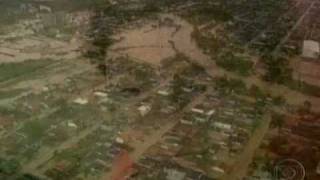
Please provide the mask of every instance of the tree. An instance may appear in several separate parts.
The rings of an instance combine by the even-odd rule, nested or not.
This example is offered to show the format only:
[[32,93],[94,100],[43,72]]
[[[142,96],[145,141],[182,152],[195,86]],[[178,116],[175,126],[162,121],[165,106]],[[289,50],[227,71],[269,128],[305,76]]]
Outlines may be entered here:
[[262,91],[257,85],[253,84],[253,86],[252,84],[249,90],[251,96],[252,94],[256,99],[260,99],[258,98],[262,99],[266,96],[265,95]]
[[99,9],[96,9],[96,14],[92,17],[91,21],[90,28],[88,35],[90,38],[89,43],[91,47],[89,48],[85,54],[85,56],[89,58],[92,63],[97,65],[98,70],[106,77],[107,73],[106,59],[105,59],[107,55],[107,49],[112,45],[113,41],[110,35],[112,34],[112,30],[109,26],[105,21],[106,16],[103,10]]
[[16,174],[19,170],[21,168],[20,164],[17,160],[13,159],[9,160],[3,159],[0,158],[0,173],[9,174],[9,175],[12,174]]
[[271,122],[271,126],[274,128],[278,128],[278,134],[280,134],[280,131],[283,126],[285,122],[285,115],[277,113],[273,113],[271,117],[272,118]]
[[43,122],[39,120],[35,120],[27,123],[25,125],[22,129],[22,130],[27,136],[29,141],[30,140],[32,142],[36,141],[40,139],[44,136],[47,129],[47,125]]
[[225,52],[220,56],[218,57],[216,61],[217,65],[222,67],[229,71],[235,72],[236,73],[242,76],[249,76],[253,69],[253,62],[243,57],[238,56],[233,53],[228,51],[229,52]]
[[24,174],[22,175],[15,180],[39,180],[41,179],[31,174]]
[[307,110],[310,111],[312,107],[312,105],[310,101],[306,100],[304,103],[304,108],[305,106]]
[[277,96],[272,99],[273,104],[277,106],[281,106],[285,104],[286,103],[286,99],[282,96]]
[[282,57],[278,57],[270,56],[264,58],[264,64],[265,62],[267,72],[266,73],[263,78],[267,81],[278,83],[280,84],[287,83],[287,82],[292,80],[292,70],[289,66],[289,62],[288,59]]
[[186,80],[182,78],[179,74],[175,74],[173,78],[173,88],[172,86],[173,92],[170,97],[173,102],[177,102],[179,106],[179,107],[183,107],[185,101],[183,99],[184,93],[185,93],[182,88],[186,86],[187,84]]
[[306,102],[305,100],[302,106],[299,111],[302,113],[310,113],[312,108],[312,105],[310,101],[306,100]]

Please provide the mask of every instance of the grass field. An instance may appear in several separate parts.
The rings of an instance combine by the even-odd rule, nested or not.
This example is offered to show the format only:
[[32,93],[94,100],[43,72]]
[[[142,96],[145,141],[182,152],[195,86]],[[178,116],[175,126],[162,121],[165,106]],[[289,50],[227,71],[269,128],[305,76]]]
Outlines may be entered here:
[[54,61],[47,59],[43,59],[45,60],[40,60],[34,61],[36,60],[30,60],[19,63],[10,63],[0,64],[0,82],[3,82],[8,80],[11,79],[26,75],[26,74],[34,72],[39,69],[41,69],[46,66],[52,63]]
[[0,100],[3,99],[13,98],[14,97],[18,95],[23,92],[24,92],[24,89],[16,89],[12,90],[8,91],[10,90],[0,90]]

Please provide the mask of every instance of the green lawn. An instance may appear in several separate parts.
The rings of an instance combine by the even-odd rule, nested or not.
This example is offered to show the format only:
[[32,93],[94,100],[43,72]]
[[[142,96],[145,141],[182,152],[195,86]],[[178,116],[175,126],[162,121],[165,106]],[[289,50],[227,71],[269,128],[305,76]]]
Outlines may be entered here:
[[5,90],[0,90],[0,100],[3,99],[12,98],[19,95],[19,94],[24,92],[26,90],[22,89],[16,89],[12,90],[8,91],[10,90],[3,91]]
[[41,60],[29,60],[19,63],[8,63],[0,64],[0,82],[3,82],[13,78],[18,78],[16,77],[24,76],[29,73],[32,73],[52,63],[53,61],[48,59],[45,59]]

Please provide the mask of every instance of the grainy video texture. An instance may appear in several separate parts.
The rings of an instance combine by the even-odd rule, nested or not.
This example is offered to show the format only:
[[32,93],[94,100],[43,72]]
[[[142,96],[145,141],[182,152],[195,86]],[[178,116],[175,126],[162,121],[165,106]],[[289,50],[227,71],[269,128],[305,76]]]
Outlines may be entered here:
[[320,180],[320,0],[0,0],[0,180]]

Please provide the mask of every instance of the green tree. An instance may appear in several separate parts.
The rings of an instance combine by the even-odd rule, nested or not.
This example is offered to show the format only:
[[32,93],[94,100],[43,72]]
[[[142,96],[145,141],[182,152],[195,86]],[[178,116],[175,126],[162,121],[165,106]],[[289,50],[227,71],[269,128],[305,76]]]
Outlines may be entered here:
[[9,160],[4,159],[0,159],[0,173],[9,174],[9,175],[12,174],[16,174],[19,170],[21,168],[20,164],[17,160],[13,159]]
[[292,70],[289,66],[289,62],[288,59],[282,57],[278,57],[270,56],[264,58],[264,62],[266,66],[266,74],[264,75],[264,79],[267,81],[273,82],[281,84],[287,83],[291,81],[292,79]]
[[185,79],[178,74],[175,74],[173,78],[173,88],[172,86],[173,91],[170,97],[170,98],[173,102],[177,102],[180,108],[183,107],[185,102],[184,98],[185,93],[182,88],[187,86],[187,83]]
[[285,115],[278,113],[273,113],[271,117],[272,118],[271,121],[271,127],[276,128],[278,128],[278,133],[279,135],[282,128],[285,123]]
[[286,99],[282,96],[277,96],[272,99],[273,104],[277,106],[281,106],[285,104],[286,103]]
[[22,129],[22,130],[27,136],[29,141],[33,142],[42,138],[44,135],[48,127],[47,126],[44,122],[42,122],[39,120],[35,120],[27,123],[25,125]]

